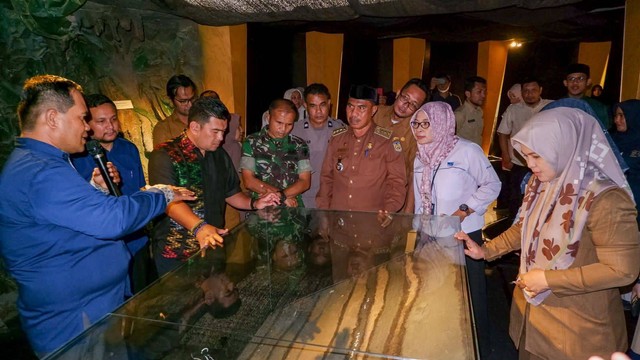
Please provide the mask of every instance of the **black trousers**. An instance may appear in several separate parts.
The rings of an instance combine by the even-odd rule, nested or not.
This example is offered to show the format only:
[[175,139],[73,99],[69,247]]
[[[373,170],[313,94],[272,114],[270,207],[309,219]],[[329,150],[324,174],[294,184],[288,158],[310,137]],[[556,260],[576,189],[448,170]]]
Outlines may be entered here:
[[521,190],[521,185],[525,175],[529,172],[529,168],[527,167],[516,165],[514,164],[511,170],[508,175],[509,197],[509,202],[508,206],[509,212],[509,218],[513,220],[516,216],[519,209],[522,203],[523,196],[523,192]]
[[[471,297],[475,326],[481,358],[487,358],[491,351],[489,326],[489,322],[487,298],[487,288],[485,272],[486,264],[484,260],[475,260],[465,256],[468,277],[468,281]],[[470,238],[478,244],[482,246],[483,242],[481,229],[468,234]]]

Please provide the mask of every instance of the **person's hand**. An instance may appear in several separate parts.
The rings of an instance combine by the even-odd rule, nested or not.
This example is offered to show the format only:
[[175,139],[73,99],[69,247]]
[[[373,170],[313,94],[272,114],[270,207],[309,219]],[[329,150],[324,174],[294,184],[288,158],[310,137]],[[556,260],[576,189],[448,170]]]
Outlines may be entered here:
[[519,275],[517,279],[515,284],[529,295],[529,296],[534,297],[543,292],[549,289],[544,270],[540,269],[533,269],[526,273]]
[[378,212],[377,219],[381,226],[384,228],[390,225],[393,219],[393,218],[389,213],[388,211],[384,210],[379,210]]
[[465,233],[460,231],[453,235],[456,239],[464,242],[466,248],[464,251],[465,255],[466,255],[473,259],[479,260],[485,258],[484,249],[480,246],[474,241]]
[[261,195],[254,203],[254,205],[255,209],[259,210],[269,206],[275,206],[280,204],[280,198],[279,193],[275,192],[271,192],[264,195]]
[[169,186],[169,187],[173,192],[173,197],[172,202],[181,201],[188,201],[195,200],[196,198],[195,193],[187,188],[174,186]]
[[284,201],[284,205],[288,207],[297,207],[298,205],[298,203],[295,197],[293,198],[288,198]]
[[451,216],[458,216],[460,219],[460,223],[462,223],[467,216],[467,213],[458,209],[453,214],[452,212]]
[[640,298],[640,283],[637,283],[633,286],[632,291],[632,299],[637,297]]
[[[631,360],[631,358],[625,354],[621,352],[616,352],[612,354],[610,359],[613,360]],[[606,360],[599,356],[598,356],[592,356],[587,360]]]
[[[121,180],[119,172],[116,167],[112,162],[107,162],[107,168],[109,175],[112,180],[116,185],[120,184]],[[106,183],[101,174],[101,173],[97,167],[93,169],[92,178],[94,183],[104,189],[108,190]]]
[[510,170],[513,168],[513,164],[508,156],[504,156],[503,154],[502,161],[502,169],[505,170]]
[[276,194],[279,190],[279,189],[275,187],[265,183],[262,183],[258,186],[260,186],[260,189],[256,191],[258,194],[263,195],[267,195],[265,194],[276,192]]
[[209,247],[214,248],[218,247],[218,246],[222,247],[224,240],[221,235],[226,235],[229,230],[227,229],[220,229],[208,224],[202,226],[197,232],[196,237],[202,251],[202,256],[206,255],[205,254],[205,249]]

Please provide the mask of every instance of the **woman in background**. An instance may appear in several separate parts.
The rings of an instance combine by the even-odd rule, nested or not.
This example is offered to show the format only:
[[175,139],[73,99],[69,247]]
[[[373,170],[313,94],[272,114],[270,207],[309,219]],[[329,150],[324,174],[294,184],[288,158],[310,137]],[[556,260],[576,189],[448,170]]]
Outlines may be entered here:
[[[627,180],[630,186],[636,202],[640,201],[640,100],[634,99],[624,101],[614,106],[614,126],[610,132],[612,139],[618,147],[621,154],[629,169],[626,173]],[[640,217],[636,217],[637,220],[640,225]]]

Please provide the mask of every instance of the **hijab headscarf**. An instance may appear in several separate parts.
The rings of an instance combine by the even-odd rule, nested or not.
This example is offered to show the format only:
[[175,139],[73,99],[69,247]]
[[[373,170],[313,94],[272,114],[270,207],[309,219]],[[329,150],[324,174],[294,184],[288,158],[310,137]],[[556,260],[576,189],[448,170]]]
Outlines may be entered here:
[[[455,126],[456,128],[455,116],[450,105],[444,102],[436,101],[424,104],[411,118],[411,122],[415,121],[417,115],[421,112],[427,115],[427,120],[430,124],[430,130],[433,137],[433,141],[427,144],[418,144],[418,150],[416,157],[425,166],[422,177],[422,184],[420,189],[418,189],[422,199],[423,213],[428,215],[432,214],[432,173],[449,154],[453,149],[459,138],[455,134]],[[412,131],[415,137],[415,129],[411,127]]]
[[618,108],[620,108],[624,114],[627,128],[626,132],[618,132],[614,126],[611,132],[612,138],[623,154],[627,154],[631,151],[637,149],[640,142],[640,100],[634,99],[630,99],[619,103],[614,106],[614,111]]
[[283,97],[285,98],[283,99],[291,100],[291,98],[294,92],[298,92],[300,95],[301,99],[304,99],[303,93],[304,92],[299,89],[301,88],[293,88],[286,90]]
[[306,110],[304,103],[304,88],[300,87],[296,88],[293,88],[286,91],[285,92],[283,97],[288,100],[291,100],[291,98],[294,92],[298,92],[300,95],[301,101],[301,105],[297,108],[298,112],[298,116],[296,120],[296,121],[300,120],[307,119],[307,115]]
[[[553,109],[560,107],[567,107],[582,110],[597,120],[598,116],[593,109],[585,100],[572,98],[563,98],[552,102],[543,107],[542,111]],[[598,120],[599,125],[604,133],[609,145],[613,150],[616,158],[624,173],[625,172],[630,169],[620,154],[620,152],[616,144],[612,139],[611,135],[601,122]]]
[[[555,109],[543,111],[533,116],[511,140],[513,147],[525,157],[521,147],[525,146],[542,157],[556,172],[556,178],[548,182],[542,182],[534,175],[527,185],[518,221],[522,224],[522,240],[520,273],[525,273],[533,269],[566,269],[574,262],[593,199],[604,190],[614,187],[624,188],[630,195],[630,189],[598,122],[593,116],[577,109],[559,107]],[[550,291],[545,291],[532,298],[525,291],[525,299],[534,305],[538,305],[549,295]]]

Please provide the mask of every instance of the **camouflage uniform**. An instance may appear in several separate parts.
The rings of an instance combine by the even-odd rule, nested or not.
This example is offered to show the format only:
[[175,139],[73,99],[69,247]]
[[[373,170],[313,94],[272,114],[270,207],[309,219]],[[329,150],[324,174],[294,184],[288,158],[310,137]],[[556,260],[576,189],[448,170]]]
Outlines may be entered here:
[[[296,136],[289,135],[281,139],[274,139],[268,133],[268,127],[265,127],[258,132],[248,136],[245,140],[242,146],[242,157],[240,163],[240,169],[245,169],[254,172],[256,178],[270,185],[282,190],[294,184],[299,178],[299,174],[312,171],[309,158],[309,149],[305,141]],[[304,206],[301,195],[295,196],[299,206]],[[256,198],[258,194],[251,191],[251,197]]]

